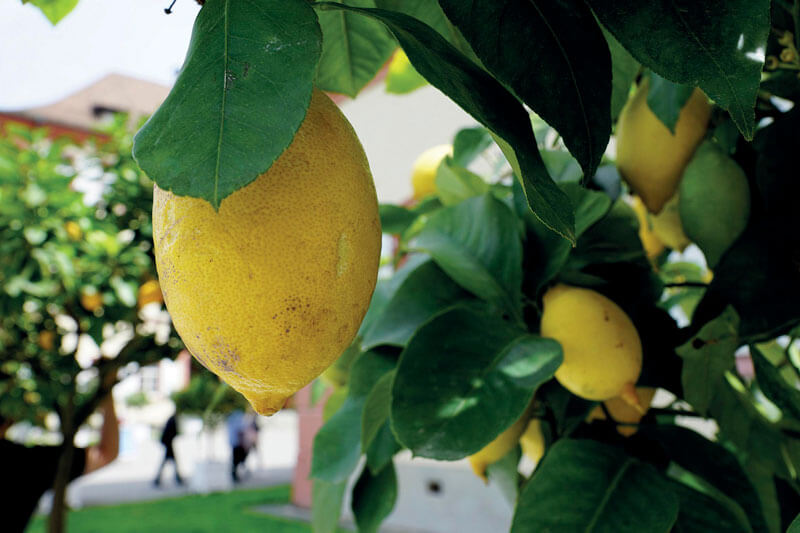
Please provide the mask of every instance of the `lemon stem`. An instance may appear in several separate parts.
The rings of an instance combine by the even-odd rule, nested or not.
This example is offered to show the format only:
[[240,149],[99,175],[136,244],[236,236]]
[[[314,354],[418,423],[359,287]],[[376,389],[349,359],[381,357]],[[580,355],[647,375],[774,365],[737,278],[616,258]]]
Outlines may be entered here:
[[644,416],[645,410],[643,406],[642,406],[636,391],[634,384],[631,382],[627,382],[623,387],[619,395],[622,399],[624,401],[638,412]]

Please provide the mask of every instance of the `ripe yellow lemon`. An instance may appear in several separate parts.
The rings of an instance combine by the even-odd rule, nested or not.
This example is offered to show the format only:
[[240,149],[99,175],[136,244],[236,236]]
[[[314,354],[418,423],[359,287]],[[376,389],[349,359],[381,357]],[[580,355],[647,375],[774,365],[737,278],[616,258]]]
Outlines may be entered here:
[[524,432],[521,436],[519,441],[523,453],[535,463],[538,463],[544,454],[545,450],[545,442],[541,427],[541,420],[537,418],[533,418],[529,422]]
[[646,254],[649,259],[653,259],[659,256],[665,249],[664,244],[653,231],[653,224],[651,219],[644,204],[638,196],[633,196],[630,200],[631,205],[636,215],[639,222],[639,236]]
[[527,410],[520,418],[482,449],[468,458],[471,466],[475,474],[487,482],[486,470],[489,465],[501,459],[515,447],[519,441],[528,424],[529,416],[529,410]]
[[691,242],[684,232],[679,211],[679,193],[676,193],[664,206],[660,213],[650,216],[651,220],[653,231],[658,238],[667,246],[674,250],[683,251]]
[[541,335],[557,340],[562,346],[564,360],[555,374],[556,379],[573,394],[589,400],[605,400],[621,395],[634,406],[638,403],[633,388],[640,374],[642,366],[642,346],[637,330],[625,312],[611,300],[596,291],[559,284],[548,290],[544,297],[544,309],[541,322]]
[[73,221],[68,221],[64,224],[64,228],[69,238],[74,241],[80,240],[83,234],[82,230],[80,226],[77,222]]
[[269,415],[279,410],[291,395],[311,381],[339,357],[353,339],[367,309],[376,282],[381,242],[377,197],[366,157],[353,129],[337,107],[323,92],[315,90],[305,119],[289,147],[264,174],[223,201],[217,213],[208,202],[197,198],[176,196],[156,186],[153,211],[154,249],[161,288],[175,328],[195,358],[244,395],[259,414]]
[[[638,429],[632,424],[637,424],[642,418],[649,407],[656,392],[656,388],[646,387],[637,387],[636,392],[641,410],[634,408],[626,401],[618,396],[604,402],[606,409],[613,420],[620,424],[616,429],[622,436],[632,436]],[[601,406],[597,405],[588,416],[587,421],[596,420],[602,420],[606,419],[605,413]]]
[[163,302],[163,298],[160,286],[158,280],[148,280],[139,287],[138,296],[138,308],[140,309],[150,303],[156,302],[160,303]]
[[711,107],[704,93],[698,89],[694,91],[680,112],[673,135],[650,109],[647,103],[649,80],[645,80],[634,93],[621,112],[617,125],[617,166],[623,178],[642,199],[650,212],[657,214],[676,191],[683,171],[706,132],[711,111]]
[[427,80],[422,76],[418,72],[411,64],[405,52],[400,48],[398,48],[389,64],[385,81],[387,92],[397,94],[405,94],[427,85]]
[[102,307],[102,295],[93,288],[81,290],[80,299],[81,306],[89,312],[93,312]]
[[417,159],[413,165],[412,176],[413,198],[419,200],[436,192],[435,180],[438,168],[444,158],[452,155],[453,146],[446,144],[431,147],[422,153]]

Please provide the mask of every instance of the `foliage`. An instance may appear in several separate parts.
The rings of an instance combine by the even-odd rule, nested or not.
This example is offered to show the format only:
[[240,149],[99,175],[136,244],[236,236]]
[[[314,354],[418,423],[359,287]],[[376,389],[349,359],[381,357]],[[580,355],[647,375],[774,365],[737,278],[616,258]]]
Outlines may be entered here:
[[198,371],[193,375],[187,387],[181,391],[177,391],[172,394],[172,399],[178,412],[186,414],[202,415],[212,424],[217,423],[228,414],[236,410],[244,410],[248,409],[248,403],[243,396],[219,380],[218,376],[201,367]]

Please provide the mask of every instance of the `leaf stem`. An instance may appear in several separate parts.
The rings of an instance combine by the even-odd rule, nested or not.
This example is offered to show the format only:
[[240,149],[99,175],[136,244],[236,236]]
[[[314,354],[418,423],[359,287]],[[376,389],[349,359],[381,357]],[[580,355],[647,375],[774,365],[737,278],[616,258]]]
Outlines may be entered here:
[[709,284],[702,282],[692,282],[688,281],[686,282],[665,283],[664,286],[666,288],[677,288],[686,287],[703,288],[707,288]]

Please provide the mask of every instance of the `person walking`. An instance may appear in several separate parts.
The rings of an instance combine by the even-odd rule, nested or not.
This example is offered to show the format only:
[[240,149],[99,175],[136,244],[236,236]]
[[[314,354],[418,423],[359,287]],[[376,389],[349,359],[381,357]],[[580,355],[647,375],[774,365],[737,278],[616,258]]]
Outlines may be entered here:
[[170,416],[163,429],[161,437],[161,442],[165,448],[165,454],[152,485],[159,487],[161,483],[162,472],[168,461],[172,461],[175,475],[175,480],[178,485],[183,485],[183,480],[180,475],[173,446],[173,442],[178,433],[176,417],[177,413]]

